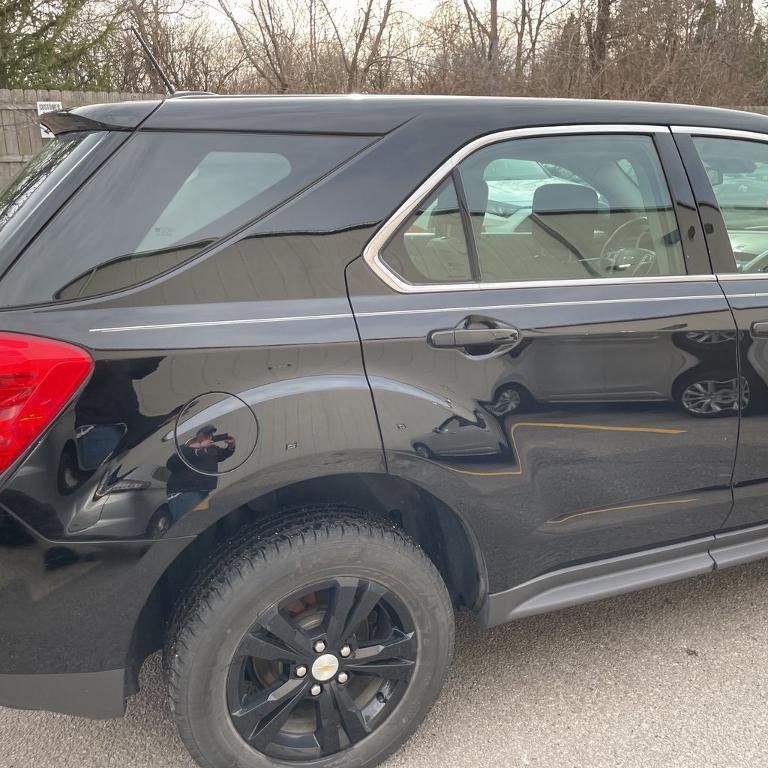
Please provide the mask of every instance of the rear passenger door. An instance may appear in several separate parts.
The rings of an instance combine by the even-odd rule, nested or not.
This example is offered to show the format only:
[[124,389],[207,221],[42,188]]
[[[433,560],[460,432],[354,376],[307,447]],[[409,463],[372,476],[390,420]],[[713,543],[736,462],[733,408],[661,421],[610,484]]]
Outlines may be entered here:
[[675,135],[689,172],[707,228],[710,249],[720,282],[733,310],[738,328],[742,410],[738,457],[734,475],[734,508],[725,525],[726,530],[734,530],[768,523],[768,366],[768,135],[708,128],[675,128]]
[[[439,168],[370,242],[364,257],[348,267],[348,282],[390,468],[458,510],[475,533],[486,558],[492,593],[568,565],[705,536],[718,529],[730,510],[730,480],[736,449],[738,397],[735,327],[728,306],[710,269],[696,206],[670,131],[664,127],[581,127],[513,131],[476,140]],[[454,417],[462,427],[449,434],[441,427]]]

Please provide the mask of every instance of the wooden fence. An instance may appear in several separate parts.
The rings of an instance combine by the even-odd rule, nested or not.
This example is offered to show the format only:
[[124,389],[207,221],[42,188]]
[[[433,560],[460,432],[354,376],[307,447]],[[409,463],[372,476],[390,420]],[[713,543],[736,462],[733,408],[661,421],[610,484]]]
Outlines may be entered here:
[[64,109],[91,104],[132,100],[162,98],[156,95],[115,92],[83,92],[48,90],[12,90],[0,89],[0,190],[43,145],[47,139],[42,138],[37,111],[37,102],[61,102]]
[[[99,103],[162,98],[155,94],[138,94],[118,92],[85,92],[46,90],[8,90],[0,89],[0,190],[43,145],[46,140],[42,137],[37,111],[37,102],[61,102],[64,108],[68,108]],[[745,106],[738,109],[768,114],[768,106]]]

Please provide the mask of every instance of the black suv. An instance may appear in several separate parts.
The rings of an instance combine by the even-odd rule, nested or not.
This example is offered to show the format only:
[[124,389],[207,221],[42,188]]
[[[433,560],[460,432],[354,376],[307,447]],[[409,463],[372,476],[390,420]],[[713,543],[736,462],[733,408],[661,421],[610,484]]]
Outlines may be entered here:
[[439,692],[453,647],[453,609],[471,610],[485,626],[707,571],[768,555],[768,451],[765,404],[768,346],[768,118],[746,113],[668,105],[501,99],[364,97],[238,98],[186,95],[157,102],[110,104],[44,116],[55,137],[0,198],[0,704],[97,717],[122,715],[145,657],[163,647],[171,703],[181,735],[196,760],[206,768],[376,765],[412,734]]

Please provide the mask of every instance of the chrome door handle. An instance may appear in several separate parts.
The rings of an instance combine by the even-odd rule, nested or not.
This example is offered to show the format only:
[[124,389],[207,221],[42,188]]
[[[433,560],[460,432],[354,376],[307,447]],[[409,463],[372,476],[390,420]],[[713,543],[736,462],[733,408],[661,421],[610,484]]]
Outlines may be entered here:
[[428,336],[428,343],[432,346],[438,348],[462,348],[474,346],[484,346],[497,347],[517,344],[520,338],[520,331],[511,327],[487,328],[464,328],[433,330]]
[[768,321],[754,321],[751,326],[751,333],[753,337],[768,337]]

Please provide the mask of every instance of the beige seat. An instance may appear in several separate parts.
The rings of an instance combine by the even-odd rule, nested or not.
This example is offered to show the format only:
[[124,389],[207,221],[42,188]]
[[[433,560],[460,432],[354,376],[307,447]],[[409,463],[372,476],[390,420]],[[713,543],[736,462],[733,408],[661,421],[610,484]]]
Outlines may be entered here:
[[435,214],[432,220],[435,237],[423,242],[420,248],[408,249],[414,267],[426,278],[433,283],[454,282],[466,282],[472,280],[464,233],[459,214]]

